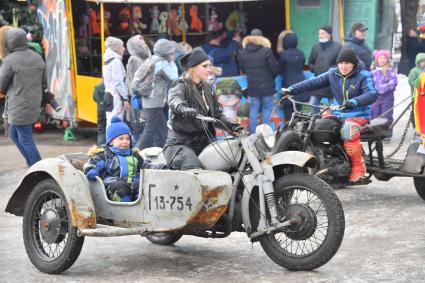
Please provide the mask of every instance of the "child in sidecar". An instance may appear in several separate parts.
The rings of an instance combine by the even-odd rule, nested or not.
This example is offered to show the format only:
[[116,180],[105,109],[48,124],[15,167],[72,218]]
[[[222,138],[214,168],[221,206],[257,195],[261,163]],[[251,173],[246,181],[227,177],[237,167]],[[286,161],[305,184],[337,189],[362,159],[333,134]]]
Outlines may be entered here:
[[130,202],[137,199],[139,190],[139,175],[140,169],[148,168],[153,169],[167,169],[166,165],[160,164],[152,164],[148,161],[143,160],[139,153],[138,149],[132,149],[131,134],[129,127],[122,122],[120,118],[115,116],[111,119],[111,123],[106,130],[106,148],[102,148],[95,146],[89,150],[89,159],[84,167],[84,171],[88,179],[94,181],[98,175],[103,180],[109,200],[120,202]]

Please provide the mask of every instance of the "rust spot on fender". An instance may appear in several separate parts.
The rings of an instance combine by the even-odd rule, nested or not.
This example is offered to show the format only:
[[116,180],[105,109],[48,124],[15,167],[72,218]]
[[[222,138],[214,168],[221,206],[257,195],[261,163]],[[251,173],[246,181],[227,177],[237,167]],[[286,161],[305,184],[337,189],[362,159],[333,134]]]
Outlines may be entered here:
[[225,188],[220,186],[210,190],[203,190],[201,197],[203,204],[202,208],[197,214],[192,216],[187,222],[187,226],[192,226],[208,228],[213,226],[218,220],[221,216],[226,210],[228,206],[227,204],[223,205],[216,206],[217,201],[219,196]]
[[60,177],[63,177],[65,173],[65,166],[60,164],[58,166],[58,173]]
[[86,212],[88,212],[88,216],[83,215],[79,212],[77,208],[74,200],[71,200],[69,207],[71,218],[72,224],[80,229],[95,228],[96,226],[96,217],[95,212],[90,209]]

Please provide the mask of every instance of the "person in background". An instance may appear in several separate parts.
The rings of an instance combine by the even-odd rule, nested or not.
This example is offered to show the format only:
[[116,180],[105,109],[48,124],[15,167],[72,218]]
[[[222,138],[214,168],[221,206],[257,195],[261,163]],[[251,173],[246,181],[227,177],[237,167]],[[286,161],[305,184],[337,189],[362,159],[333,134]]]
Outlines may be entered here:
[[218,31],[217,32],[213,32],[207,35],[207,43],[202,45],[203,50],[213,59],[214,66],[222,68],[222,77],[235,76],[239,75],[237,66],[235,60],[241,39],[239,33],[235,33],[231,41],[226,44],[225,45],[226,33]]
[[[152,93],[147,95],[142,95],[142,106],[143,104],[142,115],[146,122],[140,141],[137,142],[136,147],[140,149],[144,149],[152,146],[163,147],[167,137],[167,122],[163,110],[164,105],[166,101],[167,94],[172,82],[178,79],[178,70],[176,64],[174,63],[175,43],[166,39],[159,39],[155,44],[153,50],[154,54],[148,63],[140,66],[136,73],[132,83],[133,86],[137,86],[139,81],[143,79],[150,68],[152,68],[154,79]],[[159,137],[155,144],[156,136]]]
[[[416,66],[409,71],[408,78],[408,82],[411,88],[411,92],[412,98],[413,99],[415,84],[416,81],[419,77],[420,73],[425,72],[425,53],[418,53],[416,56],[415,62]],[[414,114],[412,110],[410,120],[411,118],[413,128],[415,128],[415,125]]]
[[362,155],[362,145],[360,139],[361,127],[367,123],[370,116],[370,105],[376,101],[377,97],[376,91],[373,85],[373,81],[370,72],[364,70],[363,64],[360,64],[355,52],[351,49],[343,49],[339,54],[337,60],[337,68],[332,68],[327,72],[318,76],[298,83],[282,90],[283,94],[297,95],[304,92],[319,89],[329,86],[333,95],[333,100],[332,104],[336,106],[343,106],[343,110],[337,110],[333,111],[333,115],[342,120],[341,136],[344,148],[351,162],[351,173],[348,181],[353,185],[364,183],[363,178],[366,172],[365,164]]
[[[142,35],[134,35],[128,40],[126,45],[128,52],[130,55],[126,68],[127,70],[126,81],[128,89],[129,89],[130,97],[134,98],[133,93],[130,86],[136,72],[139,67],[147,60],[152,56],[151,51],[147,45]],[[131,106],[125,114],[126,116],[126,121],[128,121],[130,125],[138,124],[138,120],[142,118],[141,115],[142,103],[141,99],[138,99],[139,105],[139,109],[132,108]],[[134,138],[135,143],[137,143],[142,133],[142,127],[137,127],[131,126],[132,134]]]
[[[338,54],[342,48],[341,44],[334,41],[332,37],[332,26],[323,26],[319,28],[318,34],[318,38],[319,42],[313,45],[308,62],[309,67],[316,77],[317,76],[328,71],[332,67],[336,67],[336,61]],[[332,92],[331,94],[329,87],[321,90],[311,93],[310,104],[317,105],[319,104],[321,98],[325,97],[328,98],[332,97]],[[320,109],[317,108],[313,111],[317,111]]]
[[113,116],[117,116],[123,119],[125,109],[129,109],[129,92],[126,83],[125,84],[126,71],[122,62],[123,55],[125,50],[124,45],[122,40],[112,36],[106,38],[105,43],[106,50],[104,56],[104,64],[102,70],[103,80],[105,87],[104,103],[106,110],[107,126],[109,124]]
[[[282,77],[282,87],[286,88],[305,79],[303,71],[304,67],[305,59],[304,53],[299,49],[297,47],[297,37],[295,33],[288,33],[284,38],[283,42],[283,46],[284,50],[280,56],[280,65]],[[286,101],[284,105],[283,105],[285,121],[290,121],[293,111],[293,104]],[[307,97],[307,94],[299,94],[296,98],[297,101],[308,101],[309,97]],[[300,108],[299,106],[296,107]]]
[[251,33],[251,35],[245,37],[242,42],[243,49],[239,52],[239,61],[241,72],[246,74],[248,83],[247,89],[247,93],[251,103],[249,116],[250,122],[250,131],[254,133],[258,122],[258,115],[261,108],[262,123],[269,124],[274,104],[273,101],[273,97],[275,90],[275,84],[274,79],[280,72],[279,62],[275,58],[271,49],[271,43],[267,38],[263,37],[261,31],[255,28]]
[[[393,121],[393,111],[392,109],[394,105],[394,92],[396,88],[398,82],[396,73],[391,67],[390,60],[391,56],[391,52],[388,50],[375,50],[373,53],[374,57],[375,69],[372,70],[372,74],[374,82],[378,97],[376,101],[372,104],[371,111],[371,118],[373,119],[379,117],[385,113],[384,117],[388,119],[388,125],[390,126]],[[383,140],[389,142],[392,137],[388,137]]]
[[41,56],[28,48],[26,34],[21,28],[10,28],[7,32],[5,37],[7,50],[8,54],[3,58],[0,70],[0,99],[7,97],[6,115],[10,126],[9,131],[10,136],[25,159],[28,167],[39,161],[41,157],[32,136],[32,124],[36,122],[40,115],[40,107],[42,99],[44,82],[46,81],[45,64]]
[[368,29],[361,23],[356,23],[352,25],[350,32],[345,39],[345,44],[344,48],[349,48],[354,50],[360,60],[364,65],[366,70],[369,71],[373,60],[372,53],[365,41],[365,34]]
[[141,157],[138,150],[132,148],[131,134],[130,129],[119,117],[114,116],[106,130],[106,147],[102,148],[95,146],[89,150],[89,159],[84,166],[84,172],[90,181],[95,181],[96,177],[100,177],[104,183],[107,195],[110,200],[118,202],[129,202],[137,200],[139,192],[140,170],[145,168],[154,169],[166,169],[166,166],[162,164],[152,164]]
[[283,30],[278,36],[278,38],[276,44],[276,51],[279,56],[284,50],[283,45],[283,41],[285,37],[288,33],[292,33],[292,31],[290,30]]
[[103,102],[105,90],[105,86],[104,85],[103,80],[98,84],[96,85],[93,91],[93,100],[96,102],[97,106],[97,119],[98,135],[97,144],[100,146],[105,145],[106,119],[106,110]]
[[[9,53],[7,47],[6,41],[6,37],[7,31],[11,29],[13,27],[8,25],[3,25],[0,29],[0,66],[1,68],[2,61],[7,54]],[[6,99],[0,99],[0,116],[1,114],[0,121],[0,132],[7,134],[8,129],[7,128],[7,122],[6,103]]]

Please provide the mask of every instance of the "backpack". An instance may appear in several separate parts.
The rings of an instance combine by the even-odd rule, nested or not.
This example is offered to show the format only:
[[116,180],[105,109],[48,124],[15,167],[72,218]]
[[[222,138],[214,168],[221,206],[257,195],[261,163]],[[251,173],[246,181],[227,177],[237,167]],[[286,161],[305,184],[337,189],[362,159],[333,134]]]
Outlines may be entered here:
[[155,77],[155,64],[161,60],[165,59],[160,58],[153,60],[148,60],[141,65],[137,70],[131,83],[131,89],[134,95],[139,97],[144,96],[146,97],[151,95],[154,87]]

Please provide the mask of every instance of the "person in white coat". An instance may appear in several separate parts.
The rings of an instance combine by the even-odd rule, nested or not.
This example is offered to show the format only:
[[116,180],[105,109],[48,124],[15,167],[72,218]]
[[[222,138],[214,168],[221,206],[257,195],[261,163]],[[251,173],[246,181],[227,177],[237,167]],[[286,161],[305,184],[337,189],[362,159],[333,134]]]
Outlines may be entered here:
[[121,39],[113,37],[107,37],[105,41],[106,50],[104,54],[104,64],[102,70],[105,87],[105,94],[104,103],[107,109],[106,110],[107,126],[109,126],[112,117],[117,116],[123,119],[125,109],[129,108],[129,93],[128,88],[125,82],[126,71],[122,62],[122,58],[125,50],[123,41]]

